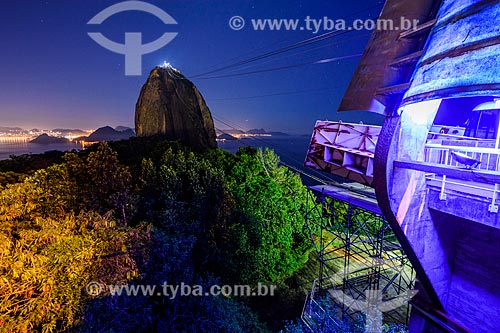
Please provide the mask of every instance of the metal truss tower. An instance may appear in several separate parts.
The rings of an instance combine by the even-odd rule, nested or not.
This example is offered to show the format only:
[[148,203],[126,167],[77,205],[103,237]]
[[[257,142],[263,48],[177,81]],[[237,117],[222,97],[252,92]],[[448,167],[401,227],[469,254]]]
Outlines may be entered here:
[[357,184],[349,187],[327,186],[314,186],[309,188],[308,195],[307,223],[320,263],[319,277],[315,280],[312,291],[307,298],[302,316],[303,321],[314,331],[322,331],[326,326],[333,327],[343,325],[347,322],[365,322],[371,305],[381,316],[380,321],[407,324],[409,316],[409,306],[408,302],[415,280],[414,272],[396,237],[381,212],[372,191],[363,186]]

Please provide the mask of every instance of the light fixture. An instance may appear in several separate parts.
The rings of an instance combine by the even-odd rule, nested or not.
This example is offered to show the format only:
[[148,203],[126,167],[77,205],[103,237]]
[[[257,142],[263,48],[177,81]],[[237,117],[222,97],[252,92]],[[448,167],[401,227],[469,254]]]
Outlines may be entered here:
[[172,68],[172,64],[171,66],[170,62],[164,61],[162,65],[160,65],[160,67],[165,68]]

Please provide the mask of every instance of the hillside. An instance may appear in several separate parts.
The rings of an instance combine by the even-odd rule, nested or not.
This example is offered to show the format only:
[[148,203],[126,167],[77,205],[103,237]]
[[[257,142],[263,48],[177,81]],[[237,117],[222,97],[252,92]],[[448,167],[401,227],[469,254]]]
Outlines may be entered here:
[[59,137],[49,136],[50,135],[44,133],[40,135],[34,139],[30,141],[30,143],[41,144],[56,144],[67,143],[71,142],[68,139]]
[[83,139],[86,141],[91,142],[114,141],[123,140],[128,139],[135,136],[135,134],[132,129],[128,128],[123,131],[116,130],[109,126],[105,126],[98,129],[89,135],[89,136]]

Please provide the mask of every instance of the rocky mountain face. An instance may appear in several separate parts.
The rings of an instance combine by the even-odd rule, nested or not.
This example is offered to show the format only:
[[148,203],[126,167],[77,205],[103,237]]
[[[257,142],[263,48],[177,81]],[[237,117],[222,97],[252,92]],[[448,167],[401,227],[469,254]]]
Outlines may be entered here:
[[171,67],[155,67],[150,74],[142,89],[136,105],[135,119],[136,135],[140,137],[142,136],[165,135],[170,138],[181,142],[195,149],[213,148],[217,147],[214,125],[210,111],[198,89],[178,71]]

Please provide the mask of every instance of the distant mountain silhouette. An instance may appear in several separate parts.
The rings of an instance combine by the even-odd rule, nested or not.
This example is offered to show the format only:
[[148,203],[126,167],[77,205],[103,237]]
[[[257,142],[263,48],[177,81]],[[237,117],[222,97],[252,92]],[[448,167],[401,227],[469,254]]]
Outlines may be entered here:
[[52,132],[64,133],[81,134],[85,134],[85,132],[83,130],[79,129],[67,129],[60,128],[56,129],[53,129]]
[[267,131],[266,131],[262,128],[260,129],[251,129],[245,133],[252,134],[268,134]]
[[10,127],[0,126],[0,132],[19,132],[24,131],[24,129],[17,127]]
[[251,129],[245,132],[245,131],[234,129],[221,129],[223,130],[216,129],[217,136],[218,138],[223,134],[228,134],[232,136],[238,136],[244,134],[261,135],[282,136],[287,136],[291,135],[283,132],[275,131],[273,131],[269,132],[262,128],[258,129]]
[[115,141],[128,139],[135,136],[135,134],[133,130],[129,128],[123,131],[118,131],[109,126],[105,126],[98,129],[91,134],[85,138],[80,138],[86,141],[90,142],[111,141]]
[[261,135],[266,134],[274,136],[289,136],[289,134],[282,132],[275,131],[273,132],[267,132],[265,129],[261,128],[259,129],[252,129],[246,132],[248,134],[259,134]]
[[48,134],[41,134],[36,138],[30,141],[30,143],[43,144],[52,144],[67,143],[71,142],[69,140],[65,138],[49,136]]
[[124,126],[117,126],[116,128],[115,126],[115,130],[119,132],[123,132],[129,130],[133,130],[132,128]]
[[222,130],[216,129],[216,132],[217,136],[218,136],[225,133],[232,135],[245,134],[246,132],[240,130],[232,129],[220,129]]
[[220,135],[216,138],[218,139],[229,140],[238,140],[237,138],[227,133],[224,133]]
[[267,133],[273,136],[290,136],[289,134],[282,132],[274,131],[276,132],[269,132]]

